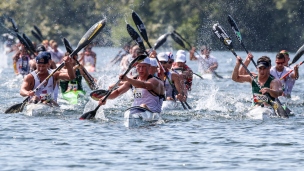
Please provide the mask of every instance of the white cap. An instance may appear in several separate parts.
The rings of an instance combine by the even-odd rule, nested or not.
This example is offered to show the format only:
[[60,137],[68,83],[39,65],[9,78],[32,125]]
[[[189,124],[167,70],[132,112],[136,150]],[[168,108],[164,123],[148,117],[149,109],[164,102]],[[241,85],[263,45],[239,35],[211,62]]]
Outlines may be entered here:
[[168,57],[168,59],[173,59],[174,61],[174,57],[172,52],[166,52],[166,53]]
[[184,54],[180,53],[178,54],[177,55],[175,61],[176,62],[186,62],[186,56]]
[[150,58],[150,65],[156,67],[158,66],[157,61],[155,58]]
[[166,52],[162,52],[157,55],[157,56],[160,62],[161,61],[168,61],[168,54],[167,56]]
[[150,66],[150,59],[151,58],[147,57],[142,61],[139,63],[144,64],[149,64]]
[[176,55],[181,54],[185,55],[186,57],[186,51],[184,50],[178,50],[176,54]]

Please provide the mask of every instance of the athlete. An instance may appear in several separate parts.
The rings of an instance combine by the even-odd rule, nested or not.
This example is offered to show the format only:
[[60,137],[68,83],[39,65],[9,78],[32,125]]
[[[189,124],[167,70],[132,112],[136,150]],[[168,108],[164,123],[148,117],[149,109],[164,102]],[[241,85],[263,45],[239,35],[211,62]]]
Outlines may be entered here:
[[96,53],[92,51],[92,47],[91,45],[87,45],[84,49],[84,51],[78,55],[80,55],[80,61],[79,59],[80,64],[81,64],[90,72],[95,72],[96,64]]
[[50,57],[50,53],[48,52],[40,52],[36,58],[36,61],[37,69],[29,74],[25,77],[21,86],[20,93],[21,96],[29,96],[31,97],[29,102],[36,103],[40,102],[43,103],[48,104],[52,106],[57,106],[57,103],[53,100],[54,96],[58,95],[58,91],[56,95],[55,95],[54,88],[55,90],[56,82],[61,79],[66,80],[70,80],[75,78],[75,73],[73,70],[71,60],[68,56],[64,57],[65,65],[67,69],[68,73],[61,72],[57,72],[52,75],[41,88],[39,88],[35,93],[34,91],[38,86],[41,83],[51,74],[51,70],[48,70],[50,64],[49,61]]
[[59,50],[58,45],[54,40],[53,43],[49,46],[52,48],[49,52],[51,53],[52,61],[54,61],[56,65],[60,64],[62,61],[63,56],[64,58],[64,53],[60,48]]
[[199,62],[198,69],[200,74],[211,73],[217,69],[218,68],[218,64],[217,60],[214,56],[210,55],[211,51],[211,47],[203,45],[201,48],[201,54],[196,56],[194,55],[195,49],[195,47],[193,47],[190,51],[190,60],[197,60]]
[[183,79],[184,80],[185,88],[186,91],[191,91],[193,76],[193,72],[191,68],[186,65],[186,55],[185,57],[184,53],[177,53],[174,64],[172,66],[172,70],[178,72]]
[[20,74],[24,77],[25,75],[29,74],[30,70],[30,59],[31,61],[30,55],[27,50],[23,44],[21,44],[19,48],[19,50],[13,57],[13,65],[15,74]]

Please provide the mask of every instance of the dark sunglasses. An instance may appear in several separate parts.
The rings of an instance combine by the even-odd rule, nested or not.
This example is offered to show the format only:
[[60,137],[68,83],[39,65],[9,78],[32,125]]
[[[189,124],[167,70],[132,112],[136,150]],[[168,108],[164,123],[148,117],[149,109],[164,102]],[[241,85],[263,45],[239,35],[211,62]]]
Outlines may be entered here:
[[276,64],[281,65],[282,65],[286,62],[276,62]]

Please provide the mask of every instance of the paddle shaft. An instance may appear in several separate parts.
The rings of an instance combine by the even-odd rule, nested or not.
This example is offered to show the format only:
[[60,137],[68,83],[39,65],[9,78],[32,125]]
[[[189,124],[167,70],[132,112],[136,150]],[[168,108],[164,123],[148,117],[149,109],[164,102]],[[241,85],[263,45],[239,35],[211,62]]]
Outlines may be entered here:
[[[279,79],[281,80],[285,79],[288,75],[294,71],[294,69],[291,70],[283,76]],[[299,65],[299,66],[303,64],[304,62],[303,60]]]

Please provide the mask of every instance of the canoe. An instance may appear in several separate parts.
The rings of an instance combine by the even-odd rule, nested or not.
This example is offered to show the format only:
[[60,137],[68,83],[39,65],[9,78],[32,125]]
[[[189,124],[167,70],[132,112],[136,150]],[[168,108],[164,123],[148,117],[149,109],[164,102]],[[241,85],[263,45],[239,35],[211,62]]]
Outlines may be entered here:
[[69,102],[71,104],[77,104],[78,102],[78,98],[83,97],[81,96],[85,95],[85,91],[79,90],[75,90],[77,91],[71,91],[63,93],[62,94],[62,98]]
[[160,113],[154,113],[151,111],[149,109],[138,106],[134,106],[129,108],[124,112],[124,125],[127,127],[138,127],[142,126],[149,125],[152,123],[156,124],[154,123],[162,120]]
[[55,114],[57,113],[58,115],[58,111],[61,109],[59,107],[55,107],[42,103],[38,103],[36,104],[32,103],[28,103],[25,107],[24,111],[25,115],[30,116],[41,116]]

